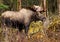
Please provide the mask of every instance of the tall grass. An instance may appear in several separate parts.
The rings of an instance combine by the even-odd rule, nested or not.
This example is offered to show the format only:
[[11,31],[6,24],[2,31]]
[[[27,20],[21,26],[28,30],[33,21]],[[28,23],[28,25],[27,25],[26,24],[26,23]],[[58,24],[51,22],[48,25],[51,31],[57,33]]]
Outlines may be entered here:
[[[0,40],[1,42],[6,42],[6,40],[9,42],[11,41],[13,41],[13,42],[18,42],[18,39],[20,41],[20,40],[26,41],[26,42],[28,41],[28,42],[38,42],[38,41],[41,41],[42,42],[46,41],[47,42],[51,41],[51,42],[54,42],[54,41],[59,41],[60,38],[59,37],[60,37],[60,34],[59,33],[60,33],[59,30],[60,30],[60,17],[59,16],[55,16],[54,15],[50,17],[50,24],[48,25],[48,27],[47,27],[48,29],[47,29],[46,33],[48,38],[45,38],[42,32],[43,29],[43,23],[41,21],[33,22],[30,24],[30,27],[29,27],[30,28],[28,34],[31,35],[31,38],[29,38],[29,40],[25,38],[25,34],[18,32],[18,29],[14,29],[14,28],[7,28],[7,29],[5,27],[2,29],[2,28],[0,28]],[[6,37],[8,38],[6,39]],[[48,40],[49,37],[49,40]],[[3,29],[5,29],[3,30]],[[7,30],[7,32],[6,31]],[[7,34],[5,35],[5,34]],[[1,23],[1,22],[0,22]]]

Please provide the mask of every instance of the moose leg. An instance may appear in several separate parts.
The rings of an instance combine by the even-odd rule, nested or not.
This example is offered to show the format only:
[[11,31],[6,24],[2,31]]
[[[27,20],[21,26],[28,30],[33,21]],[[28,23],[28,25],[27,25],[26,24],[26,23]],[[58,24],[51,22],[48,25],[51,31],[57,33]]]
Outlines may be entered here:
[[26,36],[28,36],[28,32],[30,23],[26,23],[28,24],[25,24],[25,32]]
[[25,34],[27,35],[28,34],[29,26],[30,25],[26,25],[25,28]]
[[5,24],[5,19],[3,18],[1,18],[1,27],[4,28]]

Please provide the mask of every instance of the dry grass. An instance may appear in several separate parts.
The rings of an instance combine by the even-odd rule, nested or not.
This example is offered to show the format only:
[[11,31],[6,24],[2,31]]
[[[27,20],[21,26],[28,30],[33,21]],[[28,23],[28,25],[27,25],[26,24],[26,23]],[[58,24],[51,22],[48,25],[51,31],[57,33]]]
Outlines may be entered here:
[[48,24],[48,29],[46,33],[48,38],[46,38],[42,32],[43,28],[43,26],[42,22],[39,22],[41,21],[34,23],[36,22],[32,22],[29,28],[30,28],[28,34],[31,35],[27,38],[25,34],[24,33],[23,31],[22,33],[17,30],[19,29],[5,27],[4,28],[0,28],[0,42],[60,42],[60,17],[58,16],[52,16],[50,22],[49,26]]

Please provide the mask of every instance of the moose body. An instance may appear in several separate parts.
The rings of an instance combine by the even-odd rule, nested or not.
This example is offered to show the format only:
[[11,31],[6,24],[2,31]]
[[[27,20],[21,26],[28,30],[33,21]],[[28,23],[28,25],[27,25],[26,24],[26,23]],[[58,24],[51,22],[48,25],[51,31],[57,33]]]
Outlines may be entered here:
[[35,11],[37,10],[31,9],[26,9],[25,8],[21,9],[21,10],[17,12],[11,11],[7,11],[3,13],[2,13],[1,17],[3,26],[5,24],[7,26],[15,27],[16,29],[16,27],[19,28],[20,32],[23,27],[25,30],[26,35],[27,34],[29,29],[29,26],[32,21],[36,21],[41,20],[42,22],[45,18],[45,16],[39,12],[39,13]]

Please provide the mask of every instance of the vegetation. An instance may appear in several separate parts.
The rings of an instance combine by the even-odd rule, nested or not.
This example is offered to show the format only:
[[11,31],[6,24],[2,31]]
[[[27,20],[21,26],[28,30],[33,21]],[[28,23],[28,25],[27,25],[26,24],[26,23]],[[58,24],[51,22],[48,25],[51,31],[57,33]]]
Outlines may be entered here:
[[[43,34],[43,28],[45,28],[43,27],[43,23],[41,21],[34,22],[34,21],[30,24],[30,27],[29,27],[30,29],[29,29],[29,32],[28,32],[29,36],[27,38],[26,35],[24,34],[24,30],[22,30],[23,31],[22,33],[18,31],[18,29],[17,28],[9,28],[9,27],[4,27],[4,28],[1,28],[1,20],[0,20],[0,42],[60,42],[60,16],[57,15],[59,14],[58,8],[60,7],[58,2],[57,2],[57,0],[47,0],[47,11],[48,11],[49,21],[50,21],[50,24],[46,27],[49,28],[46,30],[46,35],[47,35],[47,37],[44,36],[44,34]],[[0,2],[1,4],[0,4],[0,14],[5,11],[7,10],[13,10],[13,11],[17,11],[17,7],[19,6],[17,4],[18,2],[17,2],[18,0],[3,0],[4,1],[0,0]],[[33,5],[36,4],[36,5],[41,5],[42,4],[42,0],[28,0],[28,1],[27,0],[21,0],[23,2],[21,4],[22,7],[31,6]],[[58,0],[59,1],[59,0]],[[59,6],[59,7],[58,7]],[[7,32],[8,31],[8,32]]]
[[0,9],[8,9],[8,6],[3,4],[0,4]]
[[[52,16],[50,21],[51,21],[50,24],[48,25],[48,28],[47,31],[46,31],[47,33],[46,33],[48,38],[44,39],[45,38],[42,32],[43,29],[42,28],[43,28],[42,22],[40,21],[39,22],[36,22],[36,23],[34,22],[31,23],[31,25],[30,25],[29,34],[31,38],[25,38],[25,36],[22,35],[26,35],[24,33],[19,33],[18,29],[14,29],[14,28],[4,28],[4,29],[0,28],[0,41],[3,42],[6,40],[4,39],[7,34],[8,39],[7,39],[9,41],[17,42],[18,40],[20,41],[19,39],[23,39],[23,42],[25,41],[26,42],[26,41],[29,41],[29,42],[37,42],[37,41],[42,41],[45,42],[45,41],[48,42],[48,39],[49,39],[49,41],[51,41],[51,42],[59,41],[60,38],[59,37],[60,37],[59,33],[60,34],[60,17],[57,16]],[[6,32],[6,29],[7,29],[8,32]],[[18,37],[20,37],[18,38]],[[13,38],[11,39],[11,38]],[[12,40],[12,39],[14,39]],[[4,30],[5,30],[5,31]],[[23,38],[24,38],[24,39]],[[46,40],[47,39],[47,40]]]

